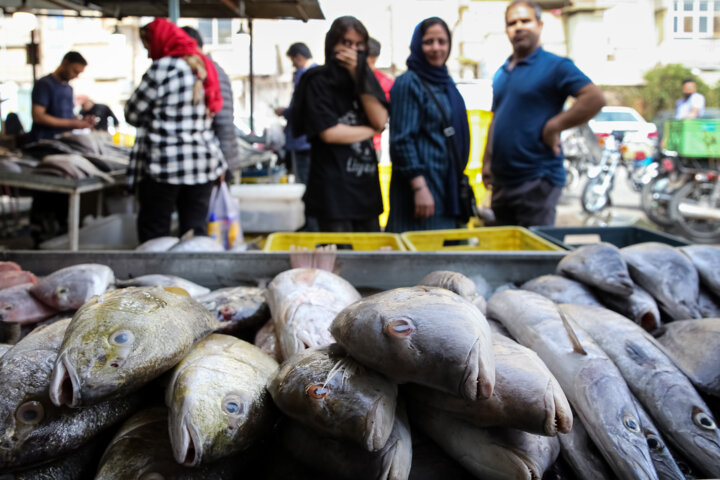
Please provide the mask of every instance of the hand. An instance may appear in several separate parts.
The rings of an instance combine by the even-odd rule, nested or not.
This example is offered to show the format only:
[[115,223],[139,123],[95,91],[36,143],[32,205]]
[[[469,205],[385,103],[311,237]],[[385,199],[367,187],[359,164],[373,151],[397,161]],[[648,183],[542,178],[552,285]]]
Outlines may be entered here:
[[340,45],[335,50],[335,55],[340,65],[348,70],[354,80],[357,66],[357,51],[351,48]]
[[491,166],[490,162],[486,159],[483,163],[482,168],[482,182],[484,186],[487,190],[491,189],[492,185],[492,179]]
[[274,109],[274,113],[278,116],[283,116],[285,108],[283,107],[277,107]]
[[415,209],[414,216],[418,219],[423,219],[431,217],[434,213],[434,199],[427,186],[423,186],[414,190],[414,199]]
[[543,129],[542,136],[543,142],[557,155],[561,155],[561,145],[560,134],[561,130],[555,126],[554,118],[547,121]]
[[73,122],[72,128],[76,129],[93,128],[95,125],[95,116],[86,116],[81,119],[75,119]]

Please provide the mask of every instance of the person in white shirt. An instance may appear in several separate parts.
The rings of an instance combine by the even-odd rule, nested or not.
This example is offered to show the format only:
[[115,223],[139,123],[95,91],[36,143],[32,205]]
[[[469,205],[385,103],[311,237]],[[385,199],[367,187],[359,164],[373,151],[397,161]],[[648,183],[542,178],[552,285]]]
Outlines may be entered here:
[[675,117],[676,120],[691,119],[697,118],[703,116],[705,105],[705,97],[696,91],[697,89],[695,81],[692,79],[684,79],[682,85],[683,96],[676,102]]

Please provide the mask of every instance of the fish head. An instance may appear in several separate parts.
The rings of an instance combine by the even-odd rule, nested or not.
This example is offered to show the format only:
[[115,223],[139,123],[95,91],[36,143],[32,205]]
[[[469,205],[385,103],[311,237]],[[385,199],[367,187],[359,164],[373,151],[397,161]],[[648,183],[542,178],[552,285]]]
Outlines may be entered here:
[[163,291],[160,287],[136,288],[131,294],[129,289],[116,290],[94,297],[76,312],[63,340],[51,377],[50,397],[54,404],[75,407],[93,404],[108,397],[129,391],[141,385],[164,350],[164,344],[173,342],[167,339],[167,332],[161,332],[153,316],[167,305],[167,297],[174,294],[159,295]]

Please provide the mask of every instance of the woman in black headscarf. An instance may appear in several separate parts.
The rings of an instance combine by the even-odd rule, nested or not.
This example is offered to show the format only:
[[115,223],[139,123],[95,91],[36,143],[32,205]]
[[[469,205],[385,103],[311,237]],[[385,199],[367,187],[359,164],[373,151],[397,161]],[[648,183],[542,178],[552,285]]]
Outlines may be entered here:
[[379,182],[377,160],[371,137],[384,129],[388,116],[388,106],[383,91],[367,64],[366,55],[369,36],[361,22],[354,17],[344,16],[335,20],[325,38],[325,65],[309,69],[302,77],[294,93],[292,119],[295,135],[306,134],[311,144],[311,164],[307,190],[304,197],[306,216],[317,217],[320,231],[345,232],[379,231],[379,214],[383,211]]
[[415,29],[410,46],[411,53],[407,60],[408,71],[397,78],[391,91],[392,108],[390,122],[390,150],[393,169],[390,190],[390,212],[386,230],[396,232],[433,229],[453,229],[463,222],[460,196],[460,182],[469,156],[469,130],[465,103],[449,74],[446,64],[451,46],[451,35],[447,24],[437,16],[422,21]]

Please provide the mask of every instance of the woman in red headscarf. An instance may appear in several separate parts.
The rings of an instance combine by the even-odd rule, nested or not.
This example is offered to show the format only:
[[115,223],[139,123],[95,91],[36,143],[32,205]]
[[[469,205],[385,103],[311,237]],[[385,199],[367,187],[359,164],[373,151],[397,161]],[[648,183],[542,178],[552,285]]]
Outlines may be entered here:
[[130,186],[137,186],[139,204],[138,221],[138,235],[140,243],[157,237],[170,235],[170,221],[173,210],[177,207],[181,234],[191,229],[198,235],[206,235],[206,219],[213,182],[228,169],[217,140],[211,128],[212,115],[221,109],[222,103],[217,73],[211,61],[199,51],[196,42],[180,28],[163,18],[158,18],[140,30],[141,39],[153,62],[124,108],[127,122],[137,127],[136,142],[131,153],[128,175]]

